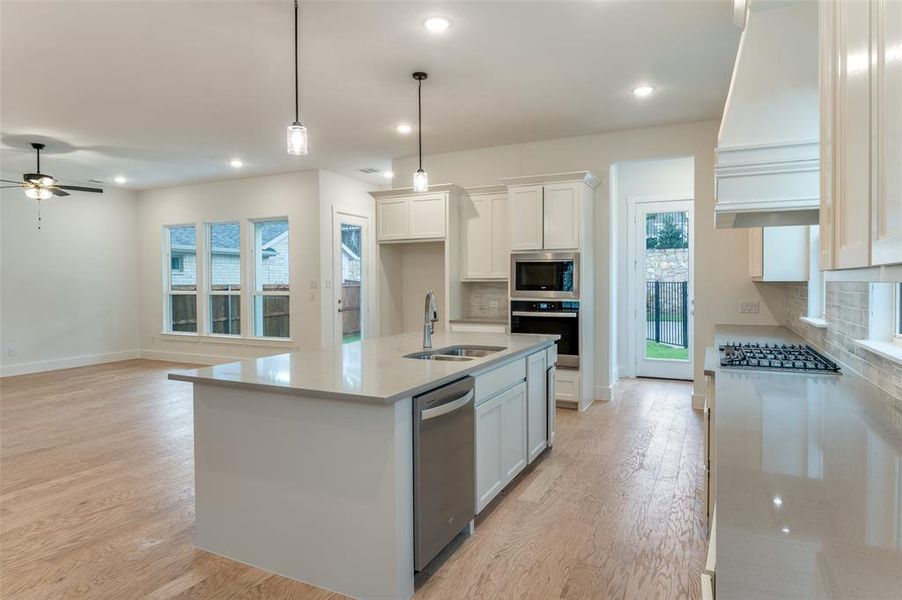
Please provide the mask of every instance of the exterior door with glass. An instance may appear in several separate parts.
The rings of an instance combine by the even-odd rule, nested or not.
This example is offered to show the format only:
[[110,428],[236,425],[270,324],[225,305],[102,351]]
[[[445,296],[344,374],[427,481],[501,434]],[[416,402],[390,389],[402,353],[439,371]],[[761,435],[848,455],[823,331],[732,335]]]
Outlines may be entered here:
[[335,345],[347,344],[359,341],[365,337],[368,324],[368,305],[366,301],[366,293],[369,284],[367,275],[368,263],[371,259],[367,254],[368,228],[368,220],[364,217],[339,212],[334,215],[333,248],[333,272],[334,338]]
[[640,376],[691,380],[693,376],[692,360],[693,350],[693,201],[664,201],[660,202],[636,202],[632,207],[634,228],[633,267],[634,304],[632,308],[635,351],[635,375]]

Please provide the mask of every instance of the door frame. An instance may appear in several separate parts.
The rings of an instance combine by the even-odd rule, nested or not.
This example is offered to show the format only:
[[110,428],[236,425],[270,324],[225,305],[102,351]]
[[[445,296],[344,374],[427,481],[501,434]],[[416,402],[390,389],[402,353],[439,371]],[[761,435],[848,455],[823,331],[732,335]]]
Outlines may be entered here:
[[375,256],[370,257],[366,254],[372,254],[370,246],[370,219],[367,215],[341,210],[333,210],[332,221],[331,276],[332,280],[331,309],[331,337],[333,344],[341,346],[343,336],[340,332],[343,325],[342,313],[337,310],[341,296],[341,257],[340,248],[341,234],[340,227],[342,223],[358,222],[353,224],[362,226],[362,237],[361,244],[363,265],[361,271],[361,296],[360,300],[362,308],[360,313],[361,327],[361,340],[366,339],[375,333],[369,330],[373,322],[373,305],[375,296],[370,288],[373,284],[372,270],[374,266]]
[[[638,343],[639,327],[638,301],[640,283],[643,287],[645,283],[644,273],[641,278],[638,273],[639,227],[638,216],[641,209],[648,209],[650,205],[660,205],[660,212],[679,212],[684,210],[689,213],[689,278],[687,299],[689,320],[688,327],[689,344],[688,351],[688,362],[660,359],[654,360],[665,365],[669,363],[672,367],[659,374],[642,376],[677,379],[693,380],[695,335],[694,330],[695,280],[695,241],[694,197],[663,195],[641,195],[627,197],[628,211],[628,233],[627,237],[628,255],[627,269],[628,309],[628,337],[629,341],[628,362],[629,377],[639,377],[639,347]],[[683,206],[668,211],[668,205],[678,204]],[[643,330],[646,324],[642,322]],[[686,373],[680,373],[684,368]]]

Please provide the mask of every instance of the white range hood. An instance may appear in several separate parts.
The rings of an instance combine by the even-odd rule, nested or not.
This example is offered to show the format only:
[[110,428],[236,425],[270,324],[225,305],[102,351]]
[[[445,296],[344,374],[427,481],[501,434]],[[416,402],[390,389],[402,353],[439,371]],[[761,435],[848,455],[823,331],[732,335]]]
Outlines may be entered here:
[[818,21],[816,1],[752,0],[748,10],[718,139],[715,173],[716,181],[716,227],[721,228],[817,224],[819,205]]

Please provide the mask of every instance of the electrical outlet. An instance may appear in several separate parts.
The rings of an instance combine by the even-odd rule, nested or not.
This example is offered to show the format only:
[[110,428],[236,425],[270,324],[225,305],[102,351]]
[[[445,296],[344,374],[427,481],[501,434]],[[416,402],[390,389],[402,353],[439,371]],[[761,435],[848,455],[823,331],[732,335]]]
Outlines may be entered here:
[[16,350],[15,346],[8,346],[7,351],[8,358],[9,357],[14,357],[16,354]]
[[739,310],[740,314],[758,314],[760,309],[760,303],[757,301],[745,301],[739,303]]

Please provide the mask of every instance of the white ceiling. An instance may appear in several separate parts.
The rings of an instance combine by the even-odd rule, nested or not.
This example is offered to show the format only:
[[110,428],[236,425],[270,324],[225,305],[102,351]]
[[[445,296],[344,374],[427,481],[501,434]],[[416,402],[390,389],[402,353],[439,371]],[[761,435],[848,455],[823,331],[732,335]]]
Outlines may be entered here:
[[[587,2],[301,2],[301,119],[310,131],[310,155],[296,158],[285,153],[285,127],[293,119],[292,2],[217,2],[202,1],[0,2],[0,158],[3,172],[22,172],[34,167],[27,141],[46,139],[48,146],[43,170],[72,183],[124,174],[135,189],[320,167],[360,177],[359,167],[389,168],[391,158],[416,154],[416,135],[401,136],[393,130],[397,122],[416,122],[416,95],[410,72],[423,69],[430,74],[424,85],[424,153],[434,153],[720,117],[740,32],[731,25],[731,4],[728,0]],[[434,14],[449,17],[453,26],[441,36],[428,33],[420,23]],[[647,81],[658,88],[652,97],[637,101],[629,90]],[[247,167],[237,172],[226,164],[231,157],[242,157]]]

